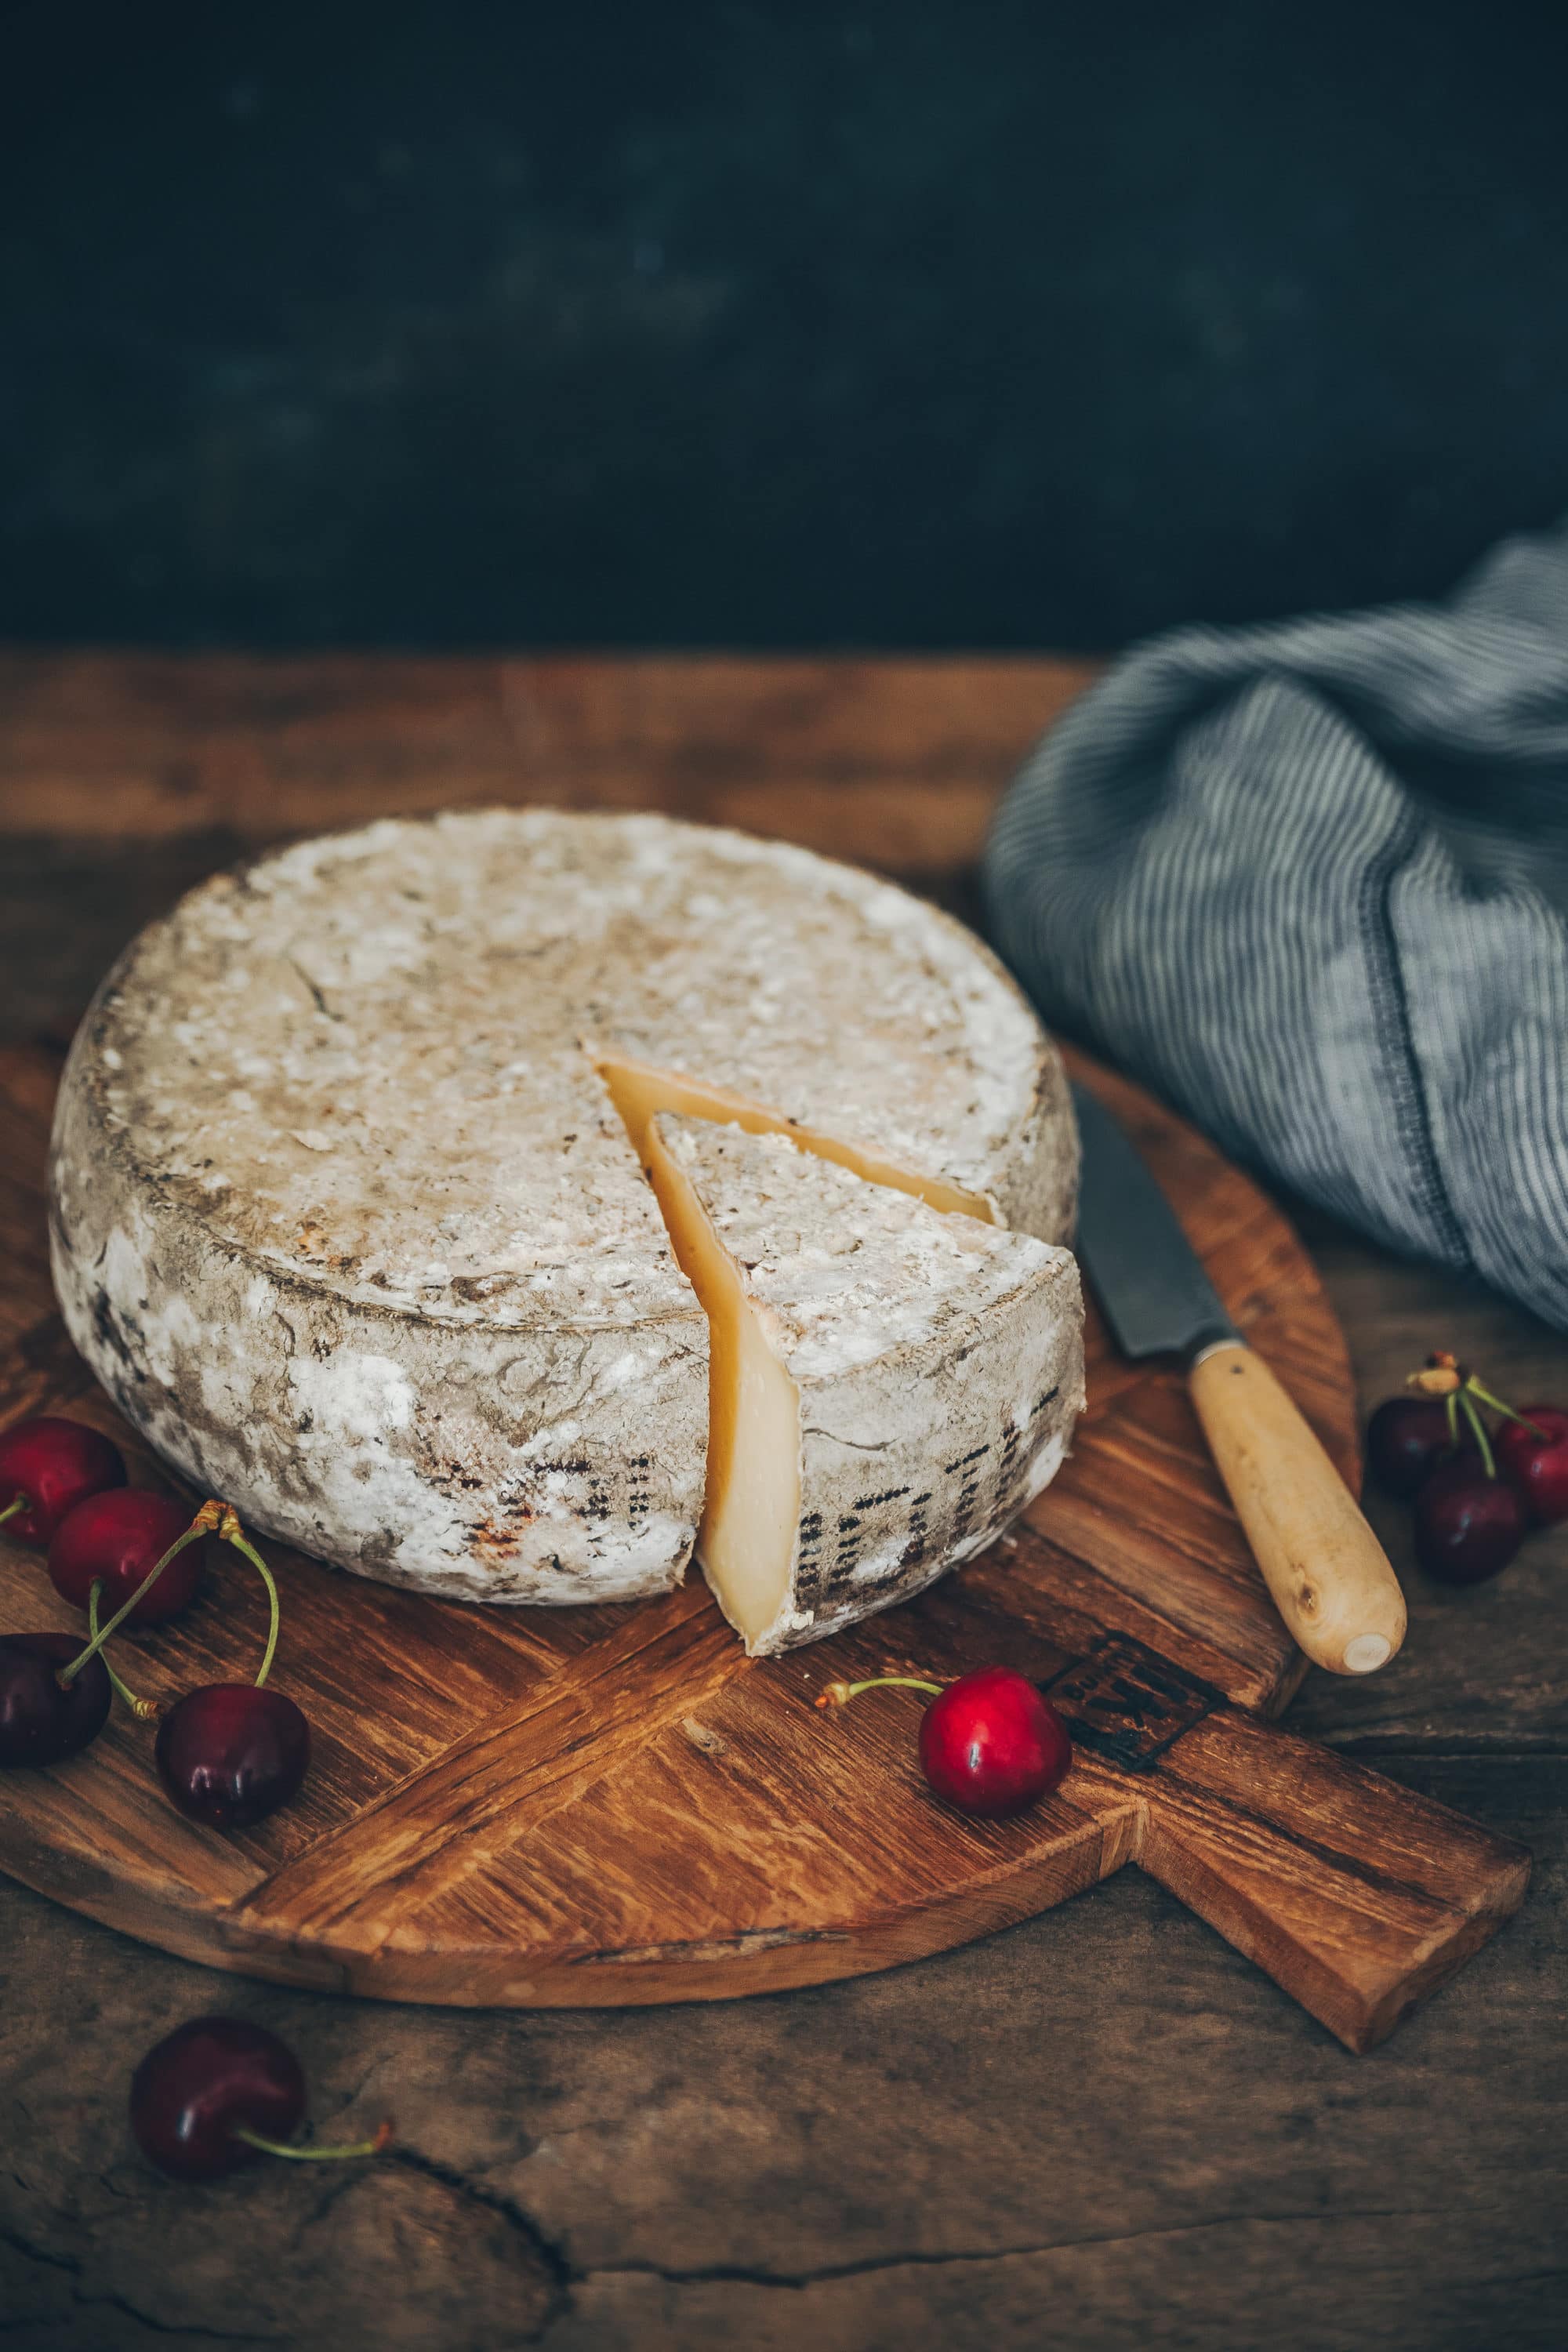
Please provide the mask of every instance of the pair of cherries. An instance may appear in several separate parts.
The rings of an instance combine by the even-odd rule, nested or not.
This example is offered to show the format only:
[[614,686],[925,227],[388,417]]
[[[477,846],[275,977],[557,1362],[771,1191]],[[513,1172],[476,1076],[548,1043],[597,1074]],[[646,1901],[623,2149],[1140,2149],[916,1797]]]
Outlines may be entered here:
[[1531,1528],[1568,1519],[1568,1411],[1545,1403],[1515,1411],[1448,1353],[1437,1353],[1406,1382],[1413,1394],[1387,1400],[1372,1413],[1367,1431],[1367,1467],[1386,1492],[1413,1502],[1416,1558],[1427,1573],[1439,1581],[1463,1586],[1489,1580],[1509,1566]]
[[[47,1572],[58,1592],[89,1616],[89,1642],[55,1631],[0,1635],[0,1766],[49,1765],[83,1750],[104,1727],[115,1689],[140,1720],[158,1722],[154,1757],[165,1790],[181,1812],[216,1828],[241,1828],[260,1820],[297,1792],[309,1764],[310,1735],[305,1717],[290,1699],[265,1686],[279,1637],[277,1586],[228,1507],[211,1501],[192,1520],[175,1498],[128,1486],[123,1457],[101,1433],[64,1418],[38,1416],[0,1433],[0,1526],[12,1537],[47,1549]],[[148,1626],[167,1622],[191,1605],[200,1584],[199,1542],[215,1533],[247,1556],[266,1580],[272,1615],[267,1652],[256,1684],[216,1683],[187,1693],[167,1711],[131,1694],[109,1663],[103,1646],[122,1623]]]

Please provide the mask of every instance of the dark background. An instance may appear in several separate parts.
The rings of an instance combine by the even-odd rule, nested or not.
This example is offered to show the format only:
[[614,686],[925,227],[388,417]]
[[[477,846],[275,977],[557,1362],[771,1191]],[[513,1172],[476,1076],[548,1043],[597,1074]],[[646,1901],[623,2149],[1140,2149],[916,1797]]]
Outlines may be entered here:
[[0,13],[0,635],[182,645],[1111,646],[1161,625],[1440,593],[1500,530],[1546,522],[1568,503],[1568,11],[1557,5],[986,5],[986,0],[645,5],[74,7],[55,2]]

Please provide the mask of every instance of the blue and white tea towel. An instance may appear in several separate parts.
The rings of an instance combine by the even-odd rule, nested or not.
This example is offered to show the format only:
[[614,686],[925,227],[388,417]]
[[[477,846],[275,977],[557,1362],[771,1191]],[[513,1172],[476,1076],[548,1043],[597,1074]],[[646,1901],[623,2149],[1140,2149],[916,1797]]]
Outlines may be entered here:
[[993,938],[1047,1016],[1148,1080],[1226,1148],[1394,1247],[1475,1272],[1568,1328],[1568,530],[1504,543],[1446,606],[1395,608],[1230,632],[1192,627],[1126,656],[1044,740],[1004,802],[988,849],[985,880]]

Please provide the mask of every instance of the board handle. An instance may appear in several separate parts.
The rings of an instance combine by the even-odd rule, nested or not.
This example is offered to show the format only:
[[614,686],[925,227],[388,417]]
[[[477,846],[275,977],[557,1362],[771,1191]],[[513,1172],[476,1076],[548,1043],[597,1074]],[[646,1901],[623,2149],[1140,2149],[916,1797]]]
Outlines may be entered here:
[[1146,1813],[1135,1857],[1145,1870],[1259,1966],[1355,2053],[1382,2042],[1400,2018],[1455,1972],[1519,1906],[1531,1870],[1528,1851],[1347,1758],[1223,1706],[1185,1733],[1154,1765],[1142,1783]]
[[1394,1656],[1405,1638],[1407,1619],[1404,1597],[1388,1559],[1320,1442],[1286,1391],[1261,1359],[1239,1340],[1225,1340],[1201,1351],[1190,1368],[1190,1391],[1213,1454],[1276,1605],[1297,1644],[1314,1663],[1342,1675],[1374,1672]]

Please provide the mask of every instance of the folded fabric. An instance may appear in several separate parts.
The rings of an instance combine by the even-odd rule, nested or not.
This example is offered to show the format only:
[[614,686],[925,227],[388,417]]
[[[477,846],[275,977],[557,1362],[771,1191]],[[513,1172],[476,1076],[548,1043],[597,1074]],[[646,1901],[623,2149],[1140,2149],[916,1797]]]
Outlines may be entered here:
[[1185,1110],[1223,1146],[1390,1245],[1479,1275],[1568,1328],[1568,527],[1552,536],[1505,542],[1446,606],[1396,608],[1235,631],[1187,628],[1123,657],[1044,740],[1005,798],[986,854],[985,886],[993,937],[1047,1019],[1089,1040]]

